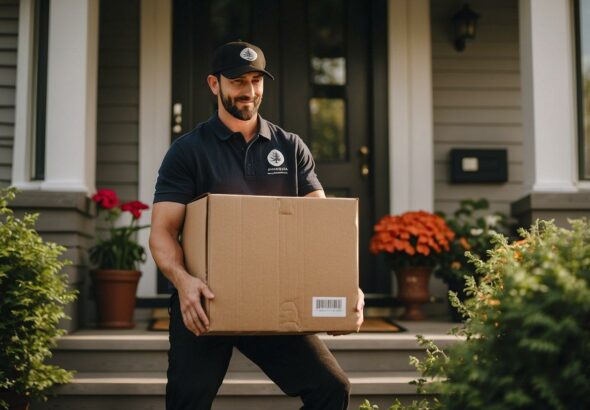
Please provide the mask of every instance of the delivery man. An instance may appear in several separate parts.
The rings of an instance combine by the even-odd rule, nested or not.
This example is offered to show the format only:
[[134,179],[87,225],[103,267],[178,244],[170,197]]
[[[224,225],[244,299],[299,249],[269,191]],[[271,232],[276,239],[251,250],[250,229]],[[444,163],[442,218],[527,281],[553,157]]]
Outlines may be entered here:
[[[150,249],[159,268],[175,287],[170,300],[169,361],[166,395],[167,409],[184,410],[209,409],[224,378],[234,346],[255,363],[289,396],[300,396],[306,409],[328,410],[348,408],[350,384],[345,374],[323,342],[315,335],[259,336],[203,336],[210,324],[201,303],[203,298],[214,299],[214,294],[202,281],[187,272],[181,247],[178,240],[185,214],[185,205],[200,194],[207,193],[326,197],[314,171],[315,164],[310,151],[300,138],[263,119],[258,113],[263,95],[264,77],[274,78],[265,68],[265,58],[261,49],[247,42],[231,42],[220,47],[214,54],[211,73],[207,78],[208,85],[217,99],[218,109],[208,120],[174,141],[162,162],[155,191],[150,240]],[[359,328],[363,320],[364,295],[360,290],[356,308]]]

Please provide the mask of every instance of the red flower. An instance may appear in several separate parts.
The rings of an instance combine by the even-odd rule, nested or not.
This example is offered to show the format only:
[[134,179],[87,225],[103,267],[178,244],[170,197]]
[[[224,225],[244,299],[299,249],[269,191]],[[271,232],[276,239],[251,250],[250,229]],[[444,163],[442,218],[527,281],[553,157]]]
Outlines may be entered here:
[[125,203],[121,205],[121,210],[129,212],[133,215],[134,219],[139,219],[141,215],[141,211],[144,210],[149,209],[149,206],[141,202],[136,200],[137,201],[133,201]]
[[114,208],[118,205],[120,201],[115,192],[109,189],[99,189],[97,193],[92,196],[92,200],[100,207],[106,209],[110,209]]

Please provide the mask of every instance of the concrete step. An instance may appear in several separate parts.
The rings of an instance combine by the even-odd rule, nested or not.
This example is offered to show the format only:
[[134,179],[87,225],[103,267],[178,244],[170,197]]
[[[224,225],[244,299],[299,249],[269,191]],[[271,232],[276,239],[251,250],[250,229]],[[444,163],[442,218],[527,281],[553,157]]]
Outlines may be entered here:
[[[71,384],[56,388],[57,397],[50,398],[48,402],[34,405],[33,409],[73,409],[102,410],[107,408],[111,410],[120,409],[130,410],[161,409],[165,407],[166,374],[161,372],[101,373],[88,373],[82,372],[77,374]],[[273,382],[260,372],[229,372],[224,380],[213,406],[213,410],[238,409],[292,409],[301,407],[300,399],[287,397]],[[397,397],[407,402],[416,399],[415,386],[408,384],[418,376],[415,372],[348,372],[352,387],[350,409],[358,408],[365,398],[386,409]]]
[[[124,334],[113,332],[88,331],[62,337],[59,341],[51,362],[65,368],[85,372],[164,372],[167,368],[167,353],[169,346],[167,334],[157,333],[146,333]],[[376,334],[364,333],[339,336],[320,335],[320,337],[335,355],[342,368],[347,372],[380,371],[413,371],[414,369],[409,363],[409,355],[421,357],[424,351],[416,342],[416,332],[408,332],[393,334]],[[229,368],[229,372],[259,372],[258,367],[235,349]],[[442,347],[456,342],[457,338],[439,332],[425,334]]]

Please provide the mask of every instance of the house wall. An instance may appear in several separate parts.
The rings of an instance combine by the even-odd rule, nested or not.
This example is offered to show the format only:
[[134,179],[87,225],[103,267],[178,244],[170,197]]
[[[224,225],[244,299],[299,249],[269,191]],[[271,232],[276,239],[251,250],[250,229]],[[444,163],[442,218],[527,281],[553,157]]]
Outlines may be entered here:
[[102,0],[100,4],[99,68],[98,81],[97,144],[97,161],[96,180],[97,188],[105,188],[114,189],[122,200],[135,200],[138,195],[138,165],[139,78],[139,27],[140,9],[138,0],[121,1],[115,0]]
[[15,112],[16,73],[17,55],[18,29],[19,4],[18,0],[4,0],[0,2],[0,188],[10,185],[11,181],[13,149],[14,134]]
[[[523,177],[523,140],[520,95],[518,0],[475,0],[470,2],[471,8],[480,15],[476,39],[468,41],[465,51],[457,52],[453,47],[451,19],[462,3],[454,0],[431,0],[433,71],[434,148],[435,168],[435,210],[451,212],[457,208],[461,199],[486,197],[490,200],[492,209],[510,214],[510,203],[518,199],[524,194]],[[508,182],[503,184],[468,184],[458,185],[449,183],[449,153],[452,148],[506,148],[508,152]]]

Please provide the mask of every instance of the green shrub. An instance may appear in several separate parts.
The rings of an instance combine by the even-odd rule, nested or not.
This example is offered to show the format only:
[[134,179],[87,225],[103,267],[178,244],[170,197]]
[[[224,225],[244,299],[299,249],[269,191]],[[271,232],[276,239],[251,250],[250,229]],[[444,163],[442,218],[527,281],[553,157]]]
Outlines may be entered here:
[[[16,218],[8,207],[8,201],[13,200],[15,196],[15,189],[0,190],[0,318],[0,344],[3,348],[0,352],[0,390],[7,390],[35,399],[44,399],[46,390],[56,383],[66,383],[71,379],[72,373],[52,365],[44,364],[45,360],[51,356],[50,348],[55,346],[56,338],[66,332],[57,328],[59,320],[67,317],[64,312],[64,305],[75,300],[75,292],[67,290],[67,276],[60,273],[66,262],[57,259],[66,249],[53,243],[44,242],[34,228],[38,215],[27,214],[22,219]],[[0,402],[0,407],[6,407],[6,403]]]
[[447,224],[456,235],[450,244],[450,251],[444,254],[441,262],[434,274],[450,285],[458,284],[460,289],[464,289],[465,281],[465,276],[472,276],[479,280],[475,265],[470,263],[466,255],[466,250],[484,260],[487,259],[487,251],[494,247],[492,240],[494,234],[499,233],[507,236],[510,232],[510,225],[506,215],[499,212],[490,213],[489,208],[489,200],[483,198],[476,200],[467,199],[460,202],[460,207],[454,212],[452,217],[448,217],[442,212],[437,213],[445,219]]
[[571,221],[572,229],[557,228],[552,222],[537,222],[529,232],[521,230],[522,240],[511,244],[499,234],[495,239],[496,245],[485,262],[476,258],[472,260],[482,277],[479,284],[472,277],[467,284],[467,293],[472,297],[463,304],[452,294],[452,299],[466,317],[465,324],[453,332],[465,337],[467,341],[454,345],[444,353],[431,342],[421,339],[421,343],[427,347],[426,360],[411,359],[423,376],[418,382],[418,391],[436,394],[440,401],[420,409],[476,410],[533,409],[575,409],[590,408],[590,297],[590,225],[586,219]]

